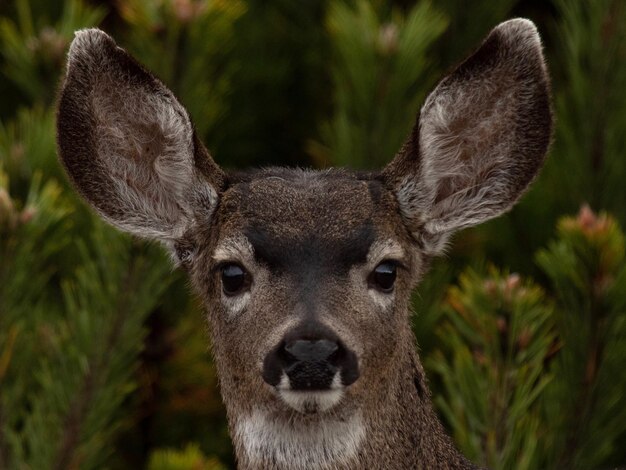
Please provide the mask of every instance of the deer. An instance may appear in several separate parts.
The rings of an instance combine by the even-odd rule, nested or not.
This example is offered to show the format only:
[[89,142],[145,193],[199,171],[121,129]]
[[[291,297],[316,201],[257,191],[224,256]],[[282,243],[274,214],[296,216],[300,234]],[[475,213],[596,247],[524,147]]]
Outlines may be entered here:
[[410,295],[433,261],[446,248],[453,233],[504,214],[520,199],[537,175],[545,159],[552,137],[552,112],[549,77],[537,28],[529,19],[511,19],[496,26],[473,53],[441,80],[427,97],[407,140],[383,170],[310,169],[274,167],[226,172],[213,159],[197,135],[187,111],[168,88],[104,32],[95,28],[77,31],[69,49],[66,70],[59,94],[57,117],[57,152],[72,185],[103,219],[124,232],[160,242],[187,276],[206,309],[212,349],[238,467],[244,469],[340,469],[477,468],[457,450],[436,414],[411,325]]

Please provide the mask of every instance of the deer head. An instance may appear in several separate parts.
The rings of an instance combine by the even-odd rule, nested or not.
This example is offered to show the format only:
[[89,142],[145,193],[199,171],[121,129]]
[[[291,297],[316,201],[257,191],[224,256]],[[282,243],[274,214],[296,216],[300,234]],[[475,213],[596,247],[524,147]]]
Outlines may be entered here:
[[518,19],[502,23],[491,32],[479,49],[438,84],[425,102],[412,133],[394,160],[380,172],[360,173],[343,170],[314,171],[277,168],[228,174],[220,169],[197,138],[188,113],[168,89],[103,32],[96,29],[78,31],[71,46],[58,109],[58,146],[62,163],[75,187],[103,218],[123,231],[162,242],[190,277],[207,310],[221,386],[239,462],[243,466],[270,468],[338,467],[405,468],[433,463],[467,464],[452,447],[431,410],[429,396],[410,326],[409,294],[427,268],[430,259],[442,251],[451,233],[503,214],[519,199],[541,167],[551,136],[549,85],[538,33],[530,21]]

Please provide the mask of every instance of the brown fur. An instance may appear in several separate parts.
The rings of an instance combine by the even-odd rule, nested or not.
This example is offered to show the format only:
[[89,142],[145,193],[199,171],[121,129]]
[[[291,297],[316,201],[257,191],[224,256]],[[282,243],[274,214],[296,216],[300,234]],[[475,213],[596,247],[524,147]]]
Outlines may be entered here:
[[[440,251],[451,231],[486,220],[507,210],[519,198],[541,166],[551,134],[548,82],[536,31],[529,21],[515,20],[497,27],[479,50],[438,86],[428,99],[416,128],[396,159],[381,173],[359,174],[343,170],[320,171],[273,169],[225,175],[198,141],[186,112],[169,91],[100,30],[80,31],[70,49],[68,71],[59,102],[58,125],[59,156],[77,189],[106,220],[131,233],[163,241],[186,271],[206,304],[221,387],[240,468],[350,468],[389,469],[474,468],[455,448],[436,417],[410,325],[409,294],[424,273],[431,257]],[[261,376],[263,358],[293,329],[308,322],[325,326],[357,355],[360,377],[344,389],[340,402],[326,411],[306,413],[293,410]],[[232,298],[222,293],[220,267],[224,260],[242,265],[252,279],[248,291]],[[369,274],[391,252],[401,265],[392,293],[377,293],[368,284]],[[343,435],[333,435],[333,428],[345,429],[344,448]],[[314,448],[315,438],[327,447]]]

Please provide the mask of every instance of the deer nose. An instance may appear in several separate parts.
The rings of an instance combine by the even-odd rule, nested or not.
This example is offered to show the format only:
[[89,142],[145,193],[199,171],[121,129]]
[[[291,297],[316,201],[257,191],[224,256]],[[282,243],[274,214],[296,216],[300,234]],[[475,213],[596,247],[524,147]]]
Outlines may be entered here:
[[328,390],[335,387],[348,386],[355,382],[359,376],[358,360],[355,353],[349,349],[332,333],[322,334],[296,330],[287,335],[264,359],[262,376],[265,382],[276,387],[286,387],[291,390]]
[[290,388],[294,390],[320,390],[329,389],[339,370],[342,349],[337,342],[326,339],[309,340],[304,338],[284,343],[281,354],[283,361],[283,369],[289,380]]
[[323,339],[321,340],[298,340],[290,342],[284,345],[284,349],[288,356],[291,356],[296,362],[299,361],[315,362],[326,361],[332,362],[332,357],[339,349],[339,344],[333,341]]

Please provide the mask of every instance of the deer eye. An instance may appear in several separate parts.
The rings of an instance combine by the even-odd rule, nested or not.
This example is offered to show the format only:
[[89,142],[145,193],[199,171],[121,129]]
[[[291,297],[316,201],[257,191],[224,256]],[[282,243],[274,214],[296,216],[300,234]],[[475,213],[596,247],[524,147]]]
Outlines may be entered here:
[[382,261],[372,272],[369,277],[368,281],[371,287],[373,287],[384,293],[388,293],[392,292],[397,274],[397,266],[395,262],[391,261]]
[[249,285],[249,274],[245,271],[243,267],[235,263],[228,263],[221,267],[221,274],[222,288],[225,295],[230,296],[236,295],[244,291]]

